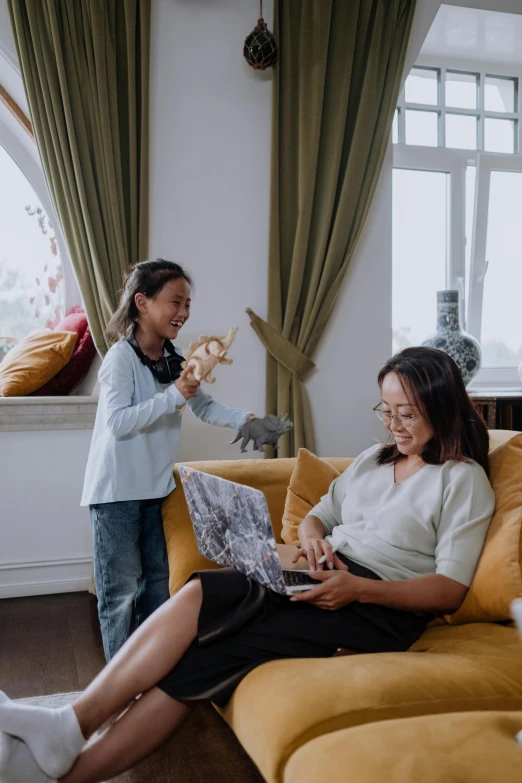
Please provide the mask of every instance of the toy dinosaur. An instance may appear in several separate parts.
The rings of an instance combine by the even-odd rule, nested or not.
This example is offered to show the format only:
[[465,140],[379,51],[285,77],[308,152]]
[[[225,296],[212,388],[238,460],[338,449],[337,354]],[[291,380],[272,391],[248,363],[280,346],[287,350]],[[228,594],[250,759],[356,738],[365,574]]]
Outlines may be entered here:
[[231,329],[227,335],[223,337],[209,336],[201,335],[198,342],[189,343],[189,349],[183,352],[185,359],[181,367],[185,367],[190,364],[193,368],[188,377],[199,381],[204,380],[211,384],[215,382],[216,378],[211,375],[212,369],[218,364],[232,364],[233,360],[226,358],[227,352],[231,345],[234,339],[238,329],[236,327]]
[[276,416],[271,414],[261,418],[256,418],[245,422],[239,430],[237,435],[231,443],[235,443],[243,438],[241,445],[241,452],[245,453],[249,441],[253,439],[253,450],[261,451],[264,444],[268,444],[276,447],[278,441],[281,436],[291,430],[293,426],[293,422],[285,418],[281,419]]

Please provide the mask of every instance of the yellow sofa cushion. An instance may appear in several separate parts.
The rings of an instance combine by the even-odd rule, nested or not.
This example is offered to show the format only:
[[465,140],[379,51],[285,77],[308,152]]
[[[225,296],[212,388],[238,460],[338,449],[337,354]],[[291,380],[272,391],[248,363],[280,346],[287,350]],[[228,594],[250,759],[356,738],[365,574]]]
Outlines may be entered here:
[[503,444],[495,448],[490,454],[490,479],[496,495],[496,507],[472,584],[460,609],[455,613],[446,617],[447,623],[456,624],[473,622],[500,621],[510,620],[510,604],[515,598],[522,597],[521,559],[522,501],[522,434],[519,433]]
[[426,716],[374,723],[330,733],[312,740],[297,750],[288,761],[282,779],[286,783],[303,783],[319,781],[341,781],[349,779],[358,783],[442,783],[493,783],[520,783],[522,768],[522,747],[513,740],[517,732],[522,729],[522,712],[462,712],[446,715]]
[[25,396],[37,391],[56,375],[69,361],[73,353],[78,335],[74,332],[62,331],[39,330],[29,334],[22,342],[18,344],[9,352],[0,365],[0,396]]
[[327,491],[332,481],[340,475],[354,459],[340,459],[325,461],[304,448],[298,450],[297,460],[287,492],[282,522],[282,541],[287,544],[299,544],[297,529],[301,522]]
[[[429,628],[408,652],[354,655],[324,659],[302,659],[271,661],[256,668],[242,680],[223,713],[241,743],[269,783],[282,783],[287,761],[297,749],[318,736],[361,724],[420,715],[480,710],[522,710],[522,660],[520,640],[515,628],[486,623],[450,627],[446,625]],[[342,780],[352,777],[352,768],[348,766]],[[311,780],[328,780],[331,776],[324,774]]]
[[519,431],[507,430],[489,430],[489,438],[490,442],[489,449],[489,453],[490,455],[498,448],[505,443],[510,440],[517,435],[520,434]]

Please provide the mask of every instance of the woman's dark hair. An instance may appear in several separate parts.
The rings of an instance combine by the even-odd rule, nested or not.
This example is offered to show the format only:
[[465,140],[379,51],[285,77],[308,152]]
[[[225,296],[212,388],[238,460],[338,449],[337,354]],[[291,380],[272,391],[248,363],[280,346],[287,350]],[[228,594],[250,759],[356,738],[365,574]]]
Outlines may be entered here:
[[[489,437],[486,425],[466,391],[462,376],[455,361],[445,353],[437,349],[425,347],[411,347],[403,350],[389,359],[378,375],[378,382],[381,389],[385,377],[390,373],[396,373],[406,393],[410,392],[418,408],[430,424],[434,432],[432,439],[427,443],[421,456],[426,464],[441,464],[449,460],[475,460],[489,474],[488,456]],[[386,444],[381,451],[378,458],[379,464],[395,463],[404,457],[395,444]]]
[[135,303],[135,295],[140,292],[148,298],[154,298],[168,282],[182,278],[192,287],[194,283],[189,273],[178,264],[174,262],[158,258],[159,259],[140,262],[129,270],[125,278],[118,308],[110,320],[106,332],[108,339],[112,343],[126,336],[137,320],[139,313]]

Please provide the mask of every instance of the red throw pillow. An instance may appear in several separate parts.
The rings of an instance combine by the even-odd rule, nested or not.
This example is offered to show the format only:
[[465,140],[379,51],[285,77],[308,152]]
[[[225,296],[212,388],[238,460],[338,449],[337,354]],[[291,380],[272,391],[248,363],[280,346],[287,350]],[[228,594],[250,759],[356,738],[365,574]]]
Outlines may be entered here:
[[70,312],[55,328],[56,331],[70,331],[78,333],[78,337],[73,354],[68,364],[40,389],[33,394],[36,396],[61,396],[69,394],[82,380],[87,372],[94,358],[96,352],[85,313],[81,308],[75,307]]
[[72,331],[78,333],[78,340],[81,340],[88,326],[87,318],[84,310],[78,306],[74,306],[59,324],[53,329],[56,331]]

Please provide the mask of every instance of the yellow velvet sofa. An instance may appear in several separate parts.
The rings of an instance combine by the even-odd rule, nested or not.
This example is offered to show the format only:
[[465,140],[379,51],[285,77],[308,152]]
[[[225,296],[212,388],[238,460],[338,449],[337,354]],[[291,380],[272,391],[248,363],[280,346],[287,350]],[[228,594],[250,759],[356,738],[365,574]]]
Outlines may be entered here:
[[[493,736],[510,748],[507,768],[520,758],[519,779],[522,775],[522,748],[512,738],[522,726],[522,644],[511,622],[468,622],[473,616],[473,602],[470,598],[471,614],[459,624],[448,624],[440,620],[433,623],[407,653],[341,655],[319,660],[302,659],[275,661],[259,666],[243,679],[222,714],[268,783],[305,783],[326,780],[346,780],[369,783],[385,780],[395,783],[429,783],[433,781],[477,783],[491,779],[482,767],[478,776],[451,773],[451,756],[457,744],[467,752],[461,767],[466,768],[466,758],[473,767]],[[281,541],[281,523],[288,488],[296,459],[221,461],[190,463],[197,469],[261,489],[267,498],[276,538]],[[178,475],[178,488],[164,501],[163,516],[169,558],[171,594],[176,593],[193,571],[214,566],[199,554]],[[519,466],[504,468],[504,485],[522,476],[522,436],[512,432],[492,431],[492,451],[509,439],[517,436]],[[520,523],[510,531],[510,547],[515,548],[513,577],[521,583],[519,563]],[[499,548],[500,532],[495,528],[488,544],[490,553]],[[332,459],[324,460],[341,472],[350,460]],[[510,501],[517,514],[522,502],[522,492]],[[516,780],[507,774],[494,776],[503,783]],[[484,731],[484,746],[479,738]],[[437,772],[432,765],[440,762]]]

